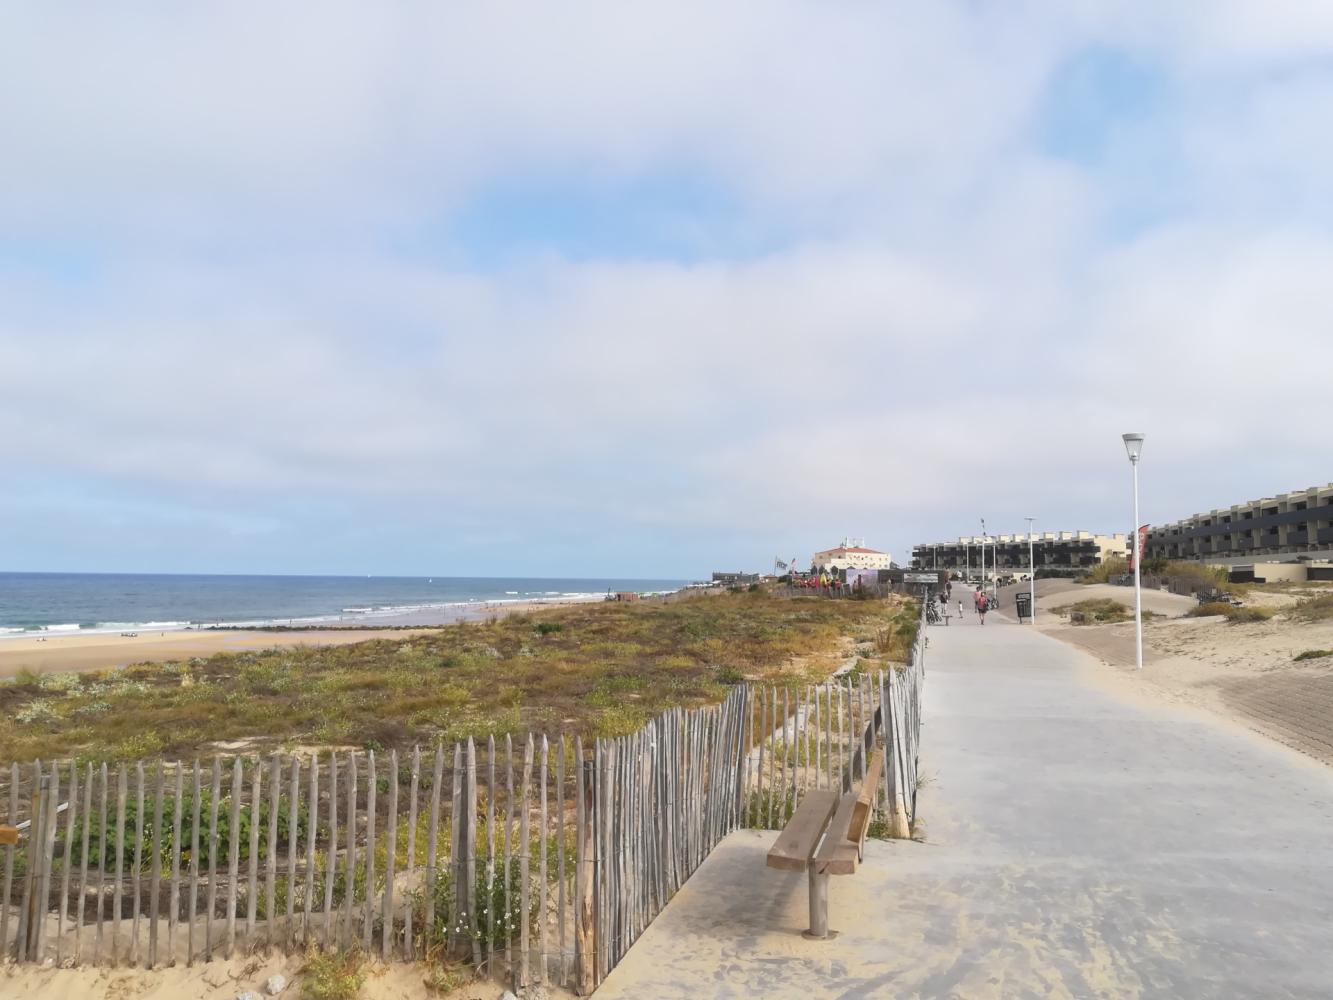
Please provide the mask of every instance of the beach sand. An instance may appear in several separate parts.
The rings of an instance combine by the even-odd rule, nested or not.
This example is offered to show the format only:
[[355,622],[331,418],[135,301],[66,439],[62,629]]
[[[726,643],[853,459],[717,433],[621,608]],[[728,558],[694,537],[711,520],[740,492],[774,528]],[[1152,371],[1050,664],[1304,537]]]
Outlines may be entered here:
[[[1333,621],[1311,622],[1295,621],[1280,614],[1268,621],[1233,624],[1220,617],[1155,619],[1144,622],[1144,670],[1135,670],[1134,624],[1130,622],[1107,625],[1073,626],[1051,618],[1037,626],[1052,637],[1087,650],[1107,668],[1099,673],[1103,682],[1139,697],[1203,707],[1328,764],[1333,764],[1333,656],[1298,662],[1293,657],[1306,650],[1333,649]],[[1252,592],[1245,603],[1279,607],[1291,604],[1289,595]],[[1152,606],[1145,591],[1145,608]],[[1133,597],[1129,590],[1127,603],[1132,605]]]
[[[269,975],[282,974],[289,982],[279,996],[295,1000],[302,995],[302,956],[275,955],[244,957],[148,971],[130,968],[86,967],[63,969],[8,965],[0,973],[0,996],[56,1000],[231,1000],[246,991],[265,997],[262,987]],[[428,969],[419,963],[370,964],[359,1000],[491,1000],[501,994],[505,986],[482,979],[446,993],[430,991],[423,982]],[[548,985],[546,994],[553,1000],[573,997],[573,993]]]
[[[413,628],[317,628],[267,631],[259,630],[203,629],[137,633],[134,637],[110,633],[84,634],[57,634],[42,638],[25,636],[0,640],[0,679],[11,678],[24,668],[44,673],[94,670],[127,666],[134,663],[167,661],[286,646],[337,646],[384,638],[401,639],[429,632],[432,626],[423,622],[405,621],[400,624]],[[459,621],[481,619],[548,610],[571,602],[544,601],[467,605],[452,613],[449,622],[435,622],[433,628]]]

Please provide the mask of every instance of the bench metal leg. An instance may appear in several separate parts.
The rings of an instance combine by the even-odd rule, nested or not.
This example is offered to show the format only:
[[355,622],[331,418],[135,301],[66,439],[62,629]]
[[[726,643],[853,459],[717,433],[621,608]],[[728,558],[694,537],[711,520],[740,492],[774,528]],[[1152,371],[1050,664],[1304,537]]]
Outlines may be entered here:
[[838,933],[828,929],[828,898],[829,874],[816,874],[815,866],[812,862],[808,867],[809,929],[802,934],[805,938],[823,940],[835,938]]

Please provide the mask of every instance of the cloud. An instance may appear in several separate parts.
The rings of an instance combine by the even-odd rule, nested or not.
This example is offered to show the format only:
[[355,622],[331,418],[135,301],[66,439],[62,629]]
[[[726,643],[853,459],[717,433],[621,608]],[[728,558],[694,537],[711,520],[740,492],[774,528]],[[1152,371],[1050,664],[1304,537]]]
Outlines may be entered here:
[[[1045,528],[1124,529],[1122,430],[1146,429],[1145,510],[1159,520],[1324,478],[1314,403],[1331,358],[1323,280],[1333,259],[1322,132],[1331,26],[1296,5],[1258,26],[1240,3],[1202,19],[1187,6],[931,4],[836,7],[790,4],[555,9],[329,5],[316,20],[262,6],[141,13],[32,9],[0,41],[0,124],[15,154],[0,160],[0,421],[4,461],[17,475],[2,540],[15,566],[458,572],[706,573],[713,562],[751,566],[853,533],[903,556],[912,542],[970,532],[979,516],[1007,531],[1033,513]],[[1119,66],[1140,69],[1153,86],[1121,93]]]

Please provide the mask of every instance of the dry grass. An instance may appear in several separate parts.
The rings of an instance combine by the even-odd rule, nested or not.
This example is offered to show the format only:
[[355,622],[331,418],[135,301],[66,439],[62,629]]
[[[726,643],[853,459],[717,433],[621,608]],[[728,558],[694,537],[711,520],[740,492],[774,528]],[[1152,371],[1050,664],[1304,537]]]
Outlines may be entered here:
[[1132,609],[1120,602],[1110,599],[1089,599],[1072,604],[1059,606],[1051,609],[1063,617],[1070,617],[1075,624],[1100,624],[1127,621],[1133,618]]
[[1222,616],[1233,624],[1264,621],[1270,619],[1275,613],[1274,609],[1260,606],[1238,607],[1222,602],[1210,602],[1195,607],[1186,613],[1186,617],[1199,617]]
[[1324,594],[1301,600],[1290,610],[1293,618],[1304,621],[1320,621],[1333,618],[1333,594]]
[[885,660],[901,659],[915,629],[915,612],[907,601],[835,601],[818,598],[781,599],[762,593],[742,593],[663,603],[580,605],[482,623],[462,623],[414,638],[373,640],[347,646],[282,648],[92,673],[32,676],[0,687],[0,710],[11,722],[0,734],[0,760],[77,756],[92,760],[125,760],[160,754],[185,758],[211,751],[218,741],[252,740],[256,750],[291,745],[399,747],[439,739],[534,731],[581,733],[586,737],[630,733],[667,706],[712,704],[725,697],[727,686],[747,679],[800,686],[823,678],[837,665],[848,637],[864,636]]

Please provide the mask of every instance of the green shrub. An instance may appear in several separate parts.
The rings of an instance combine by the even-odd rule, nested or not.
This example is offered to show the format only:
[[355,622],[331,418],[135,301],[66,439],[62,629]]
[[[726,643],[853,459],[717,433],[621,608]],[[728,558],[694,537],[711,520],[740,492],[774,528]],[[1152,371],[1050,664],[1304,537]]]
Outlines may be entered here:
[[318,950],[313,948],[308,953],[301,984],[302,996],[308,1000],[354,1000],[360,993],[366,978],[364,968],[365,960],[360,951]]
[[544,636],[555,633],[560,633],[563,629],[563,623],[552,621],[543,621],[536,624],[535,631],[540,635]]
[[[108,805],[105,828],[101,824],[100,811],[95,807],[92,817],[77,817],[65,854],[73,865],[82,863],[84,828],[88,829],[88,855],[90,866],[114,870],[117,824],[115,803],[113,799]],[[192,861],[204,869],[210,864],[212,788],[202,788],[200,796],[199,851]],[[174,796],[164,796],[158,862],[160,871],[169,871],[173,840]],[[156,808],[156,796],[147,793],[144,800],[143,837],[140,847],[141,871],[150,872],[153,866],[153,820]],[[137,796],[132,783],[127,798],[122,866],[126,871],[133,867],[135,831],[138,820]],[[189,870],[194,824],[194,791],[187,787],[181,801],[182,816],[181,829],[182,867]],[[231,842],[231,797],[228,791],[219,801],[217,835],[218,864],[223,864],[229,857]],[[238,857],[245,862],[250,855],[251,808],[247,801],[239,811]],[[290,804],[287,796],[280,796],[278,808],[278,836],[280,856],[284,856],[291,832]],[[267,833],[271,803],[266,793],[258,811],[262,834],[259,839],[259,859],[267,858]],[[308,811],[303,803],[297,816],[297,837],[304,843],[308,824]],[[62,827],[57,830],[57,841],[63,844],[64,832]],[[115,779],[113,775],[109,782],[109,793],[114,795]],[[251,792],[247,779],[246,796]]]
[[[485,945],[502,948],[519,936],[523,922],[521,860],[515,857],[506,862],[496,859],[493,870],[485,858],[477,858],[475,867],[477,922],[476,939]],[[437,871],[434,881],[414,898],[414,926],[421,928],[423,947],[426,935],[437,942],[450,936],[472,938],[471,918],[464,914],[453,928],[449,923],[455,906],[455,887],[452,866],[446,865]],[[529,908],[528,919],[530,930],[536,925],[539,886],[534,875],[539,862],[534,858],[530,862]],[[426,923],[426,892],[434,898],[433,923],[429,928]],[[548,875],[555,870],[548,860]]]
[[1295,662],[1310,660],[1333,656],[1333,650],[1316,649],[1312,649],[1301,652],[1293,658]]

